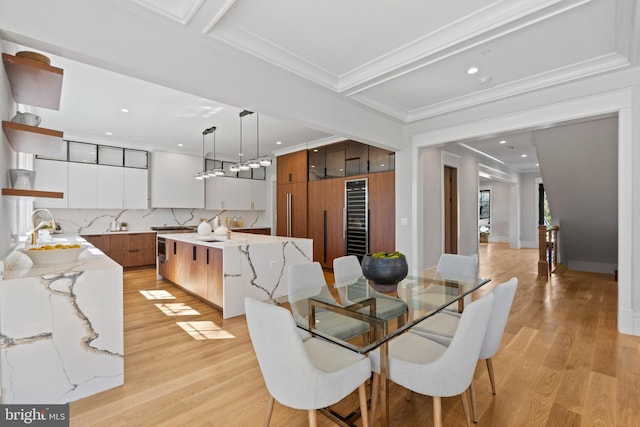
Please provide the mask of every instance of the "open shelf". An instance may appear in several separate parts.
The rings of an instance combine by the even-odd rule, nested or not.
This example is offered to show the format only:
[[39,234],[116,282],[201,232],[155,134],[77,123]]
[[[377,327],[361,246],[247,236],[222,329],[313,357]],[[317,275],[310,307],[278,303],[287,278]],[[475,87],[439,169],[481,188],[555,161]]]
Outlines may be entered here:
[[15,56],[3,52],[2,57],[14,100],[18,103],[31,105],[55,110],[59,111],[63,76],[63,70],[34,60]]
[[2,195],[5,196],[31,197],[44,198],[56,198],[61,199],[64,197],[64,193],[60,192],[45,191],[31,190],[11,189],[7,188],[2,188]]
[[3,121],[2,126],[8,140],[14,151],[44,155],[58,155],[61,153],[63,141],[63,132],[39,127],[26,125],[18,123]]

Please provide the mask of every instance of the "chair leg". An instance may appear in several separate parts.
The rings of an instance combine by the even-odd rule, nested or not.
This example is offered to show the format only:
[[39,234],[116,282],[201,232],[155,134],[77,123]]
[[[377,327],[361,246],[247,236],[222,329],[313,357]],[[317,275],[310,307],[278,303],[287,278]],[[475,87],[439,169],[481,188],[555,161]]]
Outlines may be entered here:
[[441,402],[441,398],[439,397],[434,396],[433,399],[433,409],[434,423],[434,427],[442,427],[442,419]]
[[412,392],[409,388],[408,390],[407,388],[405,397],[406,401],[410,401],[412,397]]
[[471,411],[472,419],[473,423],[477,423],[476,415],[475,400],[474,395],[473,380],[470,384],[469,388],[469,392],[471,407]]
[[267,402],[265,415],[264,422],[264,427],[268,427],[270,423],[270,420],[272,413],[274,405],[274,400],[273,396],[269,395],[269,398]]
[[369,427],[368,418],[367,396],[365,382],[359,386],[359,393],[360,407],[362,423],[362,427]]
[[467,389],[460,395],[461,399],[467,427],[471,427],[470,407],[469,400],[469,394],[468,396],[469,389]]
[[494,376],[494,372],[491,358],[487,358],[486,361],[487,366],[491,385],[493,394],[494,395],[496,394],[496,390]]
[[309,427],[317,427],[317,423],[316,410],[309,410],[308,413],[309,423]]
[[369,418],[372,426],[375,424],[376,414],[378,399],[380,391],[380,375],[376,373],[373,373],[373,378],[371,396],[371,403],[370,414]]

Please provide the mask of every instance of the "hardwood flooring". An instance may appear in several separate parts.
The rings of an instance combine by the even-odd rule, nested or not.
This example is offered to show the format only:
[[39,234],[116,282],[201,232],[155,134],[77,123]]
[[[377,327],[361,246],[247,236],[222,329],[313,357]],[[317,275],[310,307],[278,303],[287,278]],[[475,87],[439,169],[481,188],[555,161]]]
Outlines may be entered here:
[[[480,275],[493,278],[492,285],[518,276],[519,285],[500,349],[494,360],[497,394],[492,396],[485,363],[479,363],[474,382],[479,426],[640,426],[640,338],[617,333],[617,286],[612,276],[565,271],[548,279],[537,279],[537,249],[510,250],[503,243],[480,244]],[[70,404],[71,426],[262,426],[267,393],[249,338],[244,316],[223,320],[220,312],[168,283],[155,278],[155,269],[125,271],[124,292],[125,385]],[[414,394],[411,401],[406,402],[404,390],[391,382],[391,426],[432,426],[431,398]],[[276,403],[270,426],[307,426],[307,411],[292,410]],[[442,410],[444,426],[465,426],[460,398],[444,398]],[[343,412],[358,405],[355,393],[335,408]],[[159,296],[164,290],[176,299],[146,299],[141,290]],[[323,416],[318,416],[319,427],[335,425]],[[185,322],[195,337],[208,339],[195,339],[176,323]],[[167,315],[156,304],[167,304],[162,309],[175,315]]]

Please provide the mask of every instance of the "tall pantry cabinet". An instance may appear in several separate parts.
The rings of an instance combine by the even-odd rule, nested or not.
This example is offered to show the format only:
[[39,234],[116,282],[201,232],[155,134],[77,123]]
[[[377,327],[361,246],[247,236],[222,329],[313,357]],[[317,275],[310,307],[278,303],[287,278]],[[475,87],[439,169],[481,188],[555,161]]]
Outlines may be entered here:
[[307,238],[307,184],[308,162],[306,150],[293,153],[277,157],[277,185],[276,234],[279,236]]

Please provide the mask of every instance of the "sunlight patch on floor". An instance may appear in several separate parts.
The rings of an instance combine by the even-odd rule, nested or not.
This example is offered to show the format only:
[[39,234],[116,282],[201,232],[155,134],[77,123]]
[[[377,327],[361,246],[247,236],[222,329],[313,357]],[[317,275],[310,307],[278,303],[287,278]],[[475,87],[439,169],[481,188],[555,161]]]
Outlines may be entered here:
[[200,314],[198,311],[183,303],[169,303],[165,304],[155,304],[155,306],[161,310],[165,315],[170,316],[198,315]]
[[146,299],[150,300],[163,299],[176,299],[176,297],[174,296],[169,292],[165,290],[141,290],[139,291]]
[[176,322],[178,326],[179,326],[196,340],[215,339],[226,339],[235,338],[235,336],[224,330],[211,321],[193,321],[191,322]]

